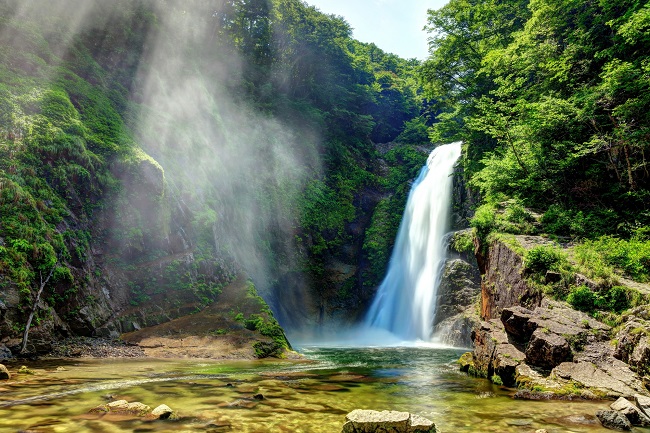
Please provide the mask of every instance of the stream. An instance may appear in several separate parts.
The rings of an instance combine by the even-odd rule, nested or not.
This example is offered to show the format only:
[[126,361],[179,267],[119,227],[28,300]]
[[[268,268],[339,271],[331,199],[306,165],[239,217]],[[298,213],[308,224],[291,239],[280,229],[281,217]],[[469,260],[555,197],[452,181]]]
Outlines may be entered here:
[[[58,432],[220,432],[224,431],[257,433],[280,432],[340,433],[347,413],[357,408],[409,411],[432,419],[441,432],[532,432],[543,427],[549,432],[607,432],[593,416],[597,410],[608,406],[602,402],[542,402],[514,400],[511,390],[496,386],[483,379],[471,378],[457,370],[455,363],[463,350],[443,348],[398,347],[394,348],[329,348],[305,346],[299,349],[306,361],[273,360],[255,361],[157,360],[151,359],[82,359],[46,361],[28,365],[36,372],[32,375],[19,374],[0,386],[0,432],[26,431],[43,433]],[[88,414],[89,410],[114,399],[139,401],[153,407],[165,403],[178,413],[179,420],[146,420],[123,416]],[[262,401],[252,397],[262,393]],[[20,366],[9,366],[12,371]]]

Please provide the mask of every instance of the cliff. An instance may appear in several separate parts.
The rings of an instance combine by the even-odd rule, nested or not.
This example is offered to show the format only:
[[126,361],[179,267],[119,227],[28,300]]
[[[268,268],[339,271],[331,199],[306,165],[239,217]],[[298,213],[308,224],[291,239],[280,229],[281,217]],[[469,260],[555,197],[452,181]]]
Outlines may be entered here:
[[[471,362],[464,366],[465,371],[488,378],[497,383],[518,388],[516,397],[537,399],[552,398],[580,398],[591,399],[624,397],[632,398],[636,395],[648,395],[650,384],[647,367],[650,353],[647,348],[649,298],[646,293],[639,292],[639,302],[647,305],[629,309],[619,316],[591,314],[576,310],[566,302],[554,299],[562,290],[575,291],[576,286],[585,287],[586,277],[576,273],[570,274],[568,281],[549,269],[534,269],[532,251],[543,251],[552,243],[544,237],[516,235],[492,235],[488,249],[477,246],[477,252],[488,251],[479,261],[485,263],[482,274],[480,308],[482,322],[473,332],[474,349]],[[592,289],[605,293],[608,289],[591,281]],[[606,324],[594,317],[608,319]]]

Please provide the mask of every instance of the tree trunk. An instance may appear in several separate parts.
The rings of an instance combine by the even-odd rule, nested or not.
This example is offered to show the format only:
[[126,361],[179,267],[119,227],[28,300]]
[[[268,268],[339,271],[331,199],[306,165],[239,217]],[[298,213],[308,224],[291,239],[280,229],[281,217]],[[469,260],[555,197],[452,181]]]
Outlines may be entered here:
[[23,338],[22,346],[20,352],[21,353],[25,352],[28,340],[28,335],[34,315],[38,307],[38,304],[42,293],[45,286],[51,277],[58,263],[58,261],[52,268],[49,273],[46,279],[43,281],[41,272],[40,276],[41,284],[31,311],[26,324],[24,333]]

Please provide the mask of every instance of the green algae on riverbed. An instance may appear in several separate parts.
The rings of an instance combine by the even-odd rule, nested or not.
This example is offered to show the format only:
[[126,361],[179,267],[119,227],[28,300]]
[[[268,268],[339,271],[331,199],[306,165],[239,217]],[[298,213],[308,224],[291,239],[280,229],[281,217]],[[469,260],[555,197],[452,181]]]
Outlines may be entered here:
[[[384,410],[389,409],[412,412],[434,420],[442,432],[532,432],[541,427],[551,432],[607,433],[593,416],[598,409],[606,407],[608,403],[588,402],[535,402],[514,400],[508,390],[497,387],[485,380],[470,378],[458,372],[454,361],[460,354],[458,350],[409,348],[377,349],[340,349],[306,348],[302,350],[310,361],[267,361],[223,362],[188,360],[112,359],[52,361],[28,366],[37,371],[35,375],[17,375],[0,387],[0,432],[14,432],[25,430],[46,433],[125,432],[172,432],[231,431],[249,433],[285,432],[340,432],[347,413],[357,408]],[[152,407],[165,403],[179,414],[178,421],[156,421],[120,416],[104,416],[86,413],[91,409],[112,399],[139,401]]]

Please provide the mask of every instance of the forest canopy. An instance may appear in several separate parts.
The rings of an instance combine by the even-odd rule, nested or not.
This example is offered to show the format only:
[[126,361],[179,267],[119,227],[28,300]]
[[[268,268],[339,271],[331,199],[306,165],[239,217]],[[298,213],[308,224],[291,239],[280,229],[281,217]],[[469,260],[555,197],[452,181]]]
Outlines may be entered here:
[[431,130],[433,141],[463,140],[465,144],[465,172],[471,186],[479,191],[484,202],[493,204],[511,199],[543,213],[546,231],[560,235],[591,237],[611,233],[624,237],[647,232],[650,216],[649,172],[650,138],[650,5],[645,2],[630,0],[542,0],[500,1],[452,0],[440,10],[430,11],[428,25],[432,55],[422,66],[421,76],[426,96],[433,102],[431,108],[438,111],[437,121]]

